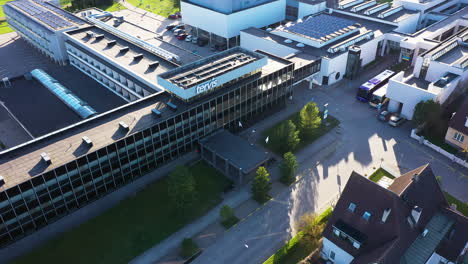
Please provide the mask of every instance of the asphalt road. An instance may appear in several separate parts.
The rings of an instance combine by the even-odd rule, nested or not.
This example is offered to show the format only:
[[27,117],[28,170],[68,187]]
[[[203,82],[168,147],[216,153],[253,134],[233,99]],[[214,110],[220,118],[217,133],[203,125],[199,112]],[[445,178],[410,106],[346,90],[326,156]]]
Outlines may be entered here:
[[213,245],[209,247],[192,263],[196,264],[227,263],[234,264],[261,263],[276,251],[294,234],[297,221],[305,212],[317,211],[329,205],[343,189],[353,169],[363,175],[369,175],[381,165],[396,173],[403,173],[429,162],[436,176],[441,176],[443,188],[463,201],[468,202],[468,170],[453,163],[448,159],[426,147],[421,145],[409,137],[412,124],[408,122],[401,127],[395,128],[377,120],[376,110],[354,99],[355,89],[359,83],[375,75],[377,68],[362,75],[360,80],[343,82],[333,87],[308,90],[304,84],[295,87],[294,98],[286,110],[267,119],[253,127],[256,131],[255,136],[259,140],[259,132],[301,108],[308,101],[316,101],[320,107],[329,102],[329,113],[341,121],[340,133],[334,133],[335,141],[320,150],[312,145],[297,154],[300,165],[298,172],[304,178],[295,185],[281,193],[270,202],[237,226],[228,232]]

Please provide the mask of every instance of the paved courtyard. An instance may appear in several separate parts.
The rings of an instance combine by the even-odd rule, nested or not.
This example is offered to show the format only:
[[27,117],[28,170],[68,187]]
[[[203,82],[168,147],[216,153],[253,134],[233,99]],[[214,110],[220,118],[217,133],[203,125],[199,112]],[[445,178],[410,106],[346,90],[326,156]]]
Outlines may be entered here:
[[409,122],[401,127],[395,128],[376,120],[376,110],[354,99],[356,87],[383,69],[379,68],[363,73],[359,80],[342,82],[333,86],[308,90],[305,84],[301,84],[296,87],[294,97],[288,108],[256,125],[245,133],[249,133],[252,128],[257,131],[254,136],[259,140],[260,132],[300,108],[309,101],[316,101],[320,107],[329,102],[329,113],[341,120],[340,131],[332,135],[327,135],[319,141],[336,136],[335,140],[328,144],[318,147],[313,144],[297,154],[300,165],[297,173],[303,178],[291,188],[286,188],[270,202],[241,223],[218,238],[215,244],[208,246],[200,256],[192,262],[196,264],[227,263],[236,264],[261,263],[283,245],[295,232],[297,220],[306,212],[322,210],[335,201],[343,189],[353,169],[363,175],[369,175],[382,165],[398,173],[403,173],[429,162],[435,174],[442,177],[442,187],[463,201],[468,202],[468,170],[453,163],[448,159],[419,144],[409,137],[411,127]]

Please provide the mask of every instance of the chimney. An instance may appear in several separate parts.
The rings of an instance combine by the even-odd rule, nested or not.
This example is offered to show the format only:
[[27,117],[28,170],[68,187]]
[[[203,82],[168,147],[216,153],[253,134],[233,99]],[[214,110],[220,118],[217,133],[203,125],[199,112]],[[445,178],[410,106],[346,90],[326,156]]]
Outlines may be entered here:
[[411,212],[411,217],[413,218],[415,226],[417,224],[422,212],[422,209],[420,207],[416,206],[415,205]]
[[391,210],[391,208],[388,208],[384,210],[382,217],[382,219],[381,219],[384,224],[387,220],[390,214]]
[[412,177],[412,181],[417,182],[419,178],[419,176],[416,172]]

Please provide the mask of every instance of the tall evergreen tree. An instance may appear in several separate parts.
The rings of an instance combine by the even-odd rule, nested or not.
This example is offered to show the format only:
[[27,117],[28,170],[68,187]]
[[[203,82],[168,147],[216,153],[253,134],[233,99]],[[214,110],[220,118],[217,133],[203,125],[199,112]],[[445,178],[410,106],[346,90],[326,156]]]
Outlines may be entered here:
[[320,113],[316,103],[312,102],[308,102],[301,110],[300,113],[300,129],[301,137],[306,138],[313,136],[314,133],[316,128],[318,128],[321,124],[321,119],[319,113]]
[[280,166],[281,172],[281,176],[280,181],[288,185],[295,181],[295,173],[298,167],[298,163],[296,159],[296,158],[292,152],[288,152],[284,154],[283,159],[283,160]]
[[192,205],[196,198],[196,187],[195,180],[193,176],[187,167],[183,166],[177,166],[170,174],[168,180],[168,193],[175,205],[180,209],[184,211]]
[[263,203],[268,200],[268,193],[271,189],[271,181],[268,173],[265,167],[261,166],[257,170],[255,177],[252,184],[252,189],[253,198],[257,201],[261,203]]

